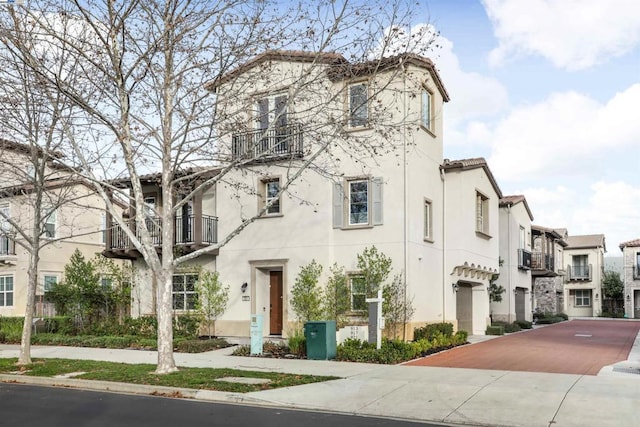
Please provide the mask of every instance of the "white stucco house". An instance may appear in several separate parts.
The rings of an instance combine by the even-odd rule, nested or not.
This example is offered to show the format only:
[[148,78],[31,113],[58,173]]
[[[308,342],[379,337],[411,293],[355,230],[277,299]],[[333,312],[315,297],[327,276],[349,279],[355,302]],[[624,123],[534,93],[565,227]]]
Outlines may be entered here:
[[[196,267],[219,271],[220,279],[231,287],[229,308],[216,323],[216,334],[223,336],[248,336],[252,314],[263,314],[265,336],[288,336],[298,321],[290,306],[291,291],[300,268],[314,260],[324,267],[321,284],[326,283],[331,265],[342,265],[349,276],[352,321],[361,323],[365,297],[357,266],[357,255],[372,245],[392,259],[393,274],[403,274],[407,283],[407,297],[412,298],[416,313],[403,330],[403,337],[410,339],[415,326],[446,321],[475,334],[483,334],[489,319],[488,283],[498,269],[499,211],[501,192],[484,159],[443,161],[443,104],[450,99],[431,60],[411,54],[362,63],[351,63],[335,53],[269,51],[210,83],[209,87],[218,102],[219,156],[234,166],[220,180],[194,197],[176,219],[175,248],[183,254],[223,240],[247,220],[247,227],[218,249],[183,266],[174,277],[174,308],[177,314],[192,309],[195,293]],[[115,228],[107,239],[106,256],[131,259],[139,272],[132,313],[138,315],[154,314],[154,287],[141,256]],[[161,207],[157,176],[144,177],[145,203],[154,209]],[[211,167],[208,174],[220,173],[221,168]]]
[[624,295],[625,317],[639,319],[640,317],[640,239],[633,240],[621,243],[619,246],[623,254],[623,274],[621,275],[624,285]]
[[532,282],[531,278],[532,258],[532,247],[531,224],[533,217],[525,196],[521,195],[503,196],[500,202],[500,231],[499,235],[500,243],[500,273],[495,283],[503,287],[505,291],[502,295],[502,302],[491,301],[492,320],[510,323],[516,320],[532,321]]
[[606,251],[605,238],[603,234],[568,236],[565,240],[567,245],[564,249],[564,259],[566,266],[565,284],[564,289],[566,314],[570,317],[599,316],[602,312],[602,282],[604,274],[604,255]]

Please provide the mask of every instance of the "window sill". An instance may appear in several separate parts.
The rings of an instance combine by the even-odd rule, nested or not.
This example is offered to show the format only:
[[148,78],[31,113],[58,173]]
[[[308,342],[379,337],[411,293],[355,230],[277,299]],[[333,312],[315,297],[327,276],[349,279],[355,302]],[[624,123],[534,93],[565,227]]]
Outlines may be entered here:
[[477,231],[476,229],[476,236],[480,237],[487,240],[492,239],[492,236],[489,234],[482,231]]
[[426,127],[422,124],[420,124],[420,128],[426,132],[427,133],[434,138],[436,138],[437,137],[435,133],[429,128]]
[[349,133],[359,132],[363,131],[367,131],[372,129],[372,127],[368,125],[362,126],[352,127],[348,125],[347,124],[344,128],[345,131]]
[[258,219],[275,218],[279,218],[284,216],[283,213],[278,213],[276,214],[265,214],[262,216],[258,217]]
[[433,238],[429,237],[424,237],[423,241],[429,243],[433,243],[436,241]]
[[363,224],[361,225],[347,225],[340,228],[340,229],[345,230],[367,229],[370,229],[375,227],[371,224]]

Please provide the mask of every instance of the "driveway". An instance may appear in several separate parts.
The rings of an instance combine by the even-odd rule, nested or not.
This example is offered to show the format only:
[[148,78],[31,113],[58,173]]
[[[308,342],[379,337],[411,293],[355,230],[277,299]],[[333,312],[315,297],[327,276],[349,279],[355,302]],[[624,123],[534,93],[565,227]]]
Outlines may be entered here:
[[521,332],[471,345],[464,346],[409,362],[406,365],[500,370],[588,375],[597,375],[602,367],[626,360],[640,328],[640,322],[616,320],[574,320]]

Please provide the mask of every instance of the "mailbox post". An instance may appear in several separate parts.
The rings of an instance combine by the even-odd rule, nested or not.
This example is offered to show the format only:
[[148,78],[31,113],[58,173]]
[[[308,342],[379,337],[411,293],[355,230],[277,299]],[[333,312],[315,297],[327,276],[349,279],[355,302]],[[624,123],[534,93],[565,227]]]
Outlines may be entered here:
[[382,316],[382,304],[383,300],[382,295],[382,290],[378,290],[377,298],[369,298],[365,300],[369,305],[368,314],[369,312],[369,343],[376,343],[376,348],[381,349],[381,343],[382,329],[384,329],[384,319]]
[[250,330],[251,346],[250,355],[261,355],[263,351],[263,320],[264,316],[261,314],[252,314],[251,317]]

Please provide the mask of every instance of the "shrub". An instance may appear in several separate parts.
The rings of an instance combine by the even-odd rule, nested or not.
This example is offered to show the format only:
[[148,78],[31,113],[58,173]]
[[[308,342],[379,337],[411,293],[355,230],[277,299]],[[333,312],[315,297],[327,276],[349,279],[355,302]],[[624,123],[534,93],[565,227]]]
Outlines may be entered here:
[[174,348],[177,352],[188,353],[200,353],[214,350],[222,348],[228,347],[229,345],[227,341],[223,339],[215,338],[217,339],[193,340],[186,340],[178,341]]
[[561,318],[566,321],[568,320],[568,315],[564,313],[557,313],[556,316],[557,317]]
[[306,357],[306,339],[303,333],[297,328],[293,333],[288,339],[288,346],[291,353],[299,357]]
[[500,325],[493,325],[487,327],[485,333],[487,335],[504,335],[504,326]]
[[181,315],[174,318],[173,329],[174,337],[181,337],[189,339],[196,339],[199,333],[200,319],[198,315],[185,314],[187,315]]
[[436,323],[432,324],[428,324],[423,327],[414,329],[414,341],[425,339],[431,341],[435,338],[440,334],[446,337],[451,337],[453,334],[453,324],[449,323]]
[[504,332],[508,333],[512,333],[521,331],[521,327],[516,323],[515,322],[513,323],[504,325]]
[[246,345],[239,345],[233,350],[232,355],[237,356],[249,356],[250,354],[250,346]]
[[538,319],[536,323],[539,324],[552,324],[561,322],[565,320],[563,317],[553,316],[549,316],[542,318]]
[[468,332],[463,330],[458,330],[453,337],[454,339],[454,344],[458,345],[467,344]]
[[524,320],[517,320],[513,323],[516,324],[522,329],[532,329],[532,323],[528,321]]
[[5,339],[6,342],[15,343],[21,341],[23,325],[24,323],[24,317],[0,317],[0,331],[4,333]]
[[56,316],[54,317],[44,318],[44,329],[46,333],[56,333],[66,335],[71,335],[75,332],[72,318],[67,316]]
[[141,316],[143,317],[133,318],[129,317],[125,319],[124,326],[125,329],[129,335],[133,335],[147,337],[155,337],[157,329],[157,318],[154,316]]

